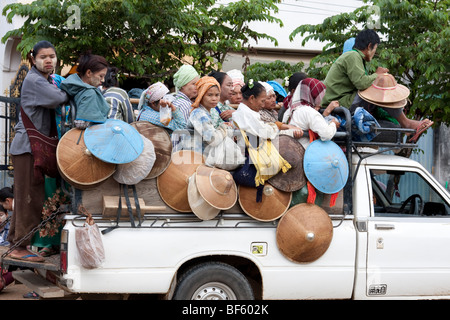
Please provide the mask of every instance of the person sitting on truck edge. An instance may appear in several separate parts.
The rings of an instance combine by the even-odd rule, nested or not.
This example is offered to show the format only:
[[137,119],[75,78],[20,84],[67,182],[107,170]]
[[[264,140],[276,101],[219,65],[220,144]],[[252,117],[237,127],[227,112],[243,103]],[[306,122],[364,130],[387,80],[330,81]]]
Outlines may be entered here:
[[227,73],[216,71],[211,71],[208,75],[216,79],[220,86],[220,100],[216,108],[214,108],[210,111],[211,117],[213,121],[214,127],[217,128],[224,122],[229,121],[232,115],[235,110],[228,102],[231,97],[232,92],[233,88],[233,81],[231,77]]
[[284,86],[288,87],[288,92],[287,96],[283,99],[283,105],[278,112],[278,121],[282,121],[285,111],[288,109],[292,99],[293,93],[294,95],[295,90],[300,82],[301,81],[309,77],[306,74],[302,72],[295,72],[295,73],[290,76],[291,77],[286,77],[284,81]]
[[[171,132],[178,129],[186,129],[186,123],[182,111],[178,108],[170,101],[165,99],[167,94],[169,93],[169,89],[161,82],[156,82],[143,91],[141,95],[138,107],[139,113],[137,119],[139,121],[147,121],[158,126],[166,128]],[[162,123],[160,116],[160,106],[170,106],[172,113],[172,117],[168,123]]]
[[[318,110],[320,107],[322,99],[326,91],[325,85],[319,80],[312,78],[306,78],[299,83],[293,95],[292,101],[288,109],[284,115],[283,122],[296,126],[307,132],[310,130],[314,132],[323,141],[327,141],[332,139],[340,125],[340,122],[333,118],[329,122],[325,119],[334,109],[339,106],[339,101],[332,101],[327,107],[321,115]],[[305,137],[301,137],[299,141],[303,146],[306,149],[310,142],[309,138]]]
[[102,84],[102,93],[107,102],[110,106],[110,110],[108,116],[109,119],[116,119],[121,120],[127,123],[131,123],[135,121],[135,117],[133,109],[128,93],[123,89],[119,87],[118,74],[119,70],[115,67],[109,67],[104,80]]
[[381,108],[392,118],[396,119],[402,128],[415,129],[418,134],[422,132],[431,126],[434,123],[428,119],[420,121],[407,118],[402,108],[383,108],[367,102],[360,98],[357,94],[358,90],[364,90],[371,86],[378,76],[389,72],[388,68],[378,67],[375,73],[369,75],[366,66],[366,62],[370,62],[373,58],[376,52],[380,39],[377,33],[371,29],[366,29],[358,33],[355,39],[355,43],[352,50],[341,55],[332,65],[324,81],[327,89],[324,97],[322,101],[322,107],[326,107],[334,100],[338,100],[341,106],[348,108],[352,114],[358,106],[364,107],[367,111],[371,113],[377,108]]
[[245,84],[244,79],[244,77],[241,71],[236,69],[231,69],[233,70],[227,71],[227,74],[231,77],[232,81],[232,89],[229,100],[230,104],[231,105],[235,105],[235,108],[241,101],[242,103],[242,94],[241,89],[244,85]]
[[227,137],[232,135],[232,125],[228,122],[223,122],[216,128],[214,125],[211,115],[211,110],[215,108],[220,100],[220,85],[214,77],[208,76],[203,76],[196,84],[198,92],[198,95],[195,101],[192,105],[192,108],[187,126],[188,129],[193,129],[195,133],[200,135],[201,139],[194,139],[194,151],[202,153],[208,145],[212,143],[216,145]]
[[[266,98],[264,106],[259,111],[260,117],[263,122],[270,122],[274,123],[278,121],[278,113],[276,109],[277,106],[275,90],[269,83],[265,82],[258,82],[263,85],[266,90]],[[303,130],[296,126],[284,123],[281,123],[280,127],[279,125],[280,130],[279,134],[284,134],[288,135],[297,139],[301,138],[303,135]]]
[[109,65],[105,58],[101,56],[86,53],[79,58],[79,62],[77,68],[77,73],[71,75],[61,83],[61,89],[67,92],[68,95],[72,97],[76,107],[76,118],[74,122],[76,128],[85,129],[92,123],[103,123],[108,119],[108,115],[110,111],[110,107],[98,87],[103,83],[108,69]]
[[184,65],[174,74],[173,81],[176,91],[174,98],[173,104],[182,111],[186,124],[188,121],[189,117],[193,99],[197,96],[197,90],[196,83],[200,78],[199,74],[193,66],[189,65]]

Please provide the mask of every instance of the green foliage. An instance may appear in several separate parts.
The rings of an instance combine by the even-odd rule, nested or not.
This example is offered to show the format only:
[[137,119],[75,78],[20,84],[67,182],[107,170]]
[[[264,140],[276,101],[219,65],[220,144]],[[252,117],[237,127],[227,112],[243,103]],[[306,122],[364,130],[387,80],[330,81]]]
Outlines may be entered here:
[[361,29],[375,27],[382,41],[377,50],[377,54],[369,66],[372,72],[379,66],[387,67],[399,82],[409,87],[411,91],[410,98],[412,105],[409,111],[409,115],[418,118],[425,116],[444,123],[450,123],[450,105],[449,101],[450,85],[449,79],[450,71],[450,53],[449,0],[364,0],[366,5],[350,13],[345,13],[327,18],[321,25],[302,25],[295,29],[290,36],[291,41],[297,35],[306,35],[303,44],[312,39],[328,42],[322,53],[313,59],[306,71],[309,75],[320,79],[324,79],[331,65],[341,54],[345,40],[356,35]]
[[[23,27],[7,32],[2,39],[3,43],[11,36],[21,36],[22,40],[18,47],[24,57],[37,41],[45,39],[53,43],[57,49],[58,57],[64,64],[75,64],[80,55],[89,50],[93,53],[104,56],[113,65],[119,68],[122,73],[127,73],[154,81],[170,77],[184,63],[189,63],[195,66],[201,74],[205,74],[212,70],[220,68],[227,53],[231,50],[244,50],[249,39],[268,39],[276,44],[276,39],[265,34],[254,31],[248,25],[253,21],[264,21],[281,25],[281,21],[271,16],[272,11],[277,12],[276,4],[280,0],[242,0],[225,5],[217,5],[215,0],[152,0],[151,2],[142,0],[37,0],[28,4],[14,3],[4,7],[3,14],[10,23],[15,16],[27,17]],[[79,28],[74,26],[73,21],[80,23]],[[79,10],[79,16],[74,12],[74,8]]]
[[246,80],[250,79],[254,79],[256,81],[268,81],[278,79],[283,79],[290,76],[296,72],[302,72],[304,65],[303,61],[296,64],[292,65],[283,61],[277,60],[267,64],[257,62],[249,66],[244,74]]

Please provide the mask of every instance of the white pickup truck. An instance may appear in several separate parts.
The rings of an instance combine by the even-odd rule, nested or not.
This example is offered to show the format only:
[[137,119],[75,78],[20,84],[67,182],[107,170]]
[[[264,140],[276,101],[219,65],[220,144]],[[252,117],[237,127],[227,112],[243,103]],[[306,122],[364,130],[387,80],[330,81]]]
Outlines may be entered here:
[[[75,241],[75,230],[83,225],[85,217],[69,214],[65,215],[66,223],[62,233],[60,261],[32,265],[36,270],[57,285],[58,289],[41,289],[33,287],[43,297],[56,297],[69,293],[87,298],[101,294],[128,297],[133,294],[151,294],[166,299],[230,299],[419,299],[450,298],[450,194],[420,164],[407,158],[393,155],[359,153],[350,154],[352,172],[339,212],[329,212],[333,225],[333,235],[329,247],[321,257],[310,263],[295,263],[286,258],[277,247],[276,234],[278,221],[260,222],[243,213],[238,206],[222,212],[214,220],[204,221],[189,213],[166,212],[145,214],[140,227],[131,228],[129,221],[121,221],[114,230],[102,235],[106,258],[102,267],[86,270],[80,264]],[[114,226],[116,222],[103,218],[92,209],[96,223],[102,230]],[[28,279],[30,271],[15,271],[15,278],[31,286],[39,282]],[[143,194],[156,192],[155,184],[137,190]],[[19,266],[24,263],[5,258],[2,264]],[[100,197],[98,188],[87,195],[93,199]]]

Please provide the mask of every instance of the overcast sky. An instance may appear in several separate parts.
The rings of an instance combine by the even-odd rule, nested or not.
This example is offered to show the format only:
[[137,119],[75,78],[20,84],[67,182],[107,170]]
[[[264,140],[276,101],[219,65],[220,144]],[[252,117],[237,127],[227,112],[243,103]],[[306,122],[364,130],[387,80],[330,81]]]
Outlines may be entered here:
[[[279,11],[275,16],[283,21],[284,27],[280,28],[275,24],[256,22],[251,23],[251,27],[259,32],[263,32],[272,36],[278,40],[278,48],[295,49],[300,49],[321,50],[324,44],[316,41],[308,41],[304,48],[301,44],[303,38],[298,34],[292,42],[289,39],[289,34],[299,26],[303,24],[320,24],[326,18],[344,12],[351,12],[365,4],[360,0],[294,0],[285,0],[277,6]],[[253,40],[251,44],[260,47],[273,47],[274,45],[269,40],[260,40],[257,45]],[[231,0],[219,0],[218,3],[227,4]]]

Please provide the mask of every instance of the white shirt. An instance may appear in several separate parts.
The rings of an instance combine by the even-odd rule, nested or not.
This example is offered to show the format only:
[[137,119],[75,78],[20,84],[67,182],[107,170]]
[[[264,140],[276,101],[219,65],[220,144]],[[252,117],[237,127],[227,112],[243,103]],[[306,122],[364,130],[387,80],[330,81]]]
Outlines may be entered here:
[[246,132],[255,136],[265,139],[275,139],[279,131],[275,123],[266,123],[262,121],[258,112],[254,111],[247,106],[243,103],[240,103],[237,110],[232,114],[232,121],[236,122],[240,129]]
[[[287,123],[301,128],[304,132],[308,132],[308,130],[312,130],[313,132],[317,133],[322,141],[327,141],[332,139],[335,134],[337,129],[335,123],[333,122],[328,123],[324,118],[318,111],[313,108],[309,106],[301,105],[294,109],[290,108],[286,111],[283,117],[283,123]],[[304,146],[305,150],[310,143],[308,137],[303,137],[297,140]]]

